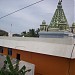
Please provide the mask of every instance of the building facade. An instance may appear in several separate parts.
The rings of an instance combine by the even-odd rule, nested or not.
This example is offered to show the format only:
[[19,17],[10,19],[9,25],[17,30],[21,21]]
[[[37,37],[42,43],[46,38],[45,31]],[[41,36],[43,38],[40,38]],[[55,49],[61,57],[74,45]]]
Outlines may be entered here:
[[[50,38],[46,39],[48,38],[36,38],[38,39],[34,38],[12,38],[12,37],[10,38],[6,37],[8,38],[3,37],[5,38],[1,37],[3,38],[0,37],[0,54],[6,55],[10,55],[13,58],[17,58],[17,59],[25,61],[30,63],[35,64],[35,75],[75,75],[75,53],[74,40],[70,38],[64,39],[60,38],[60,39],[51,38],[53,39]],[[72,52],[73,49],[73,54]]]

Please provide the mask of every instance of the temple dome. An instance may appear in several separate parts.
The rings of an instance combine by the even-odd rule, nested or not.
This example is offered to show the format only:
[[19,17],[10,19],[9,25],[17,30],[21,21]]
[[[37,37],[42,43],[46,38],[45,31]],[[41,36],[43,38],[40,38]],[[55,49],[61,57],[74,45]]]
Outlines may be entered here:
[[73,22],[72,27],[75,27],[75,23],[74,24]]
[[44,26],[46,23],[46,21],[44,19],[42,23]]

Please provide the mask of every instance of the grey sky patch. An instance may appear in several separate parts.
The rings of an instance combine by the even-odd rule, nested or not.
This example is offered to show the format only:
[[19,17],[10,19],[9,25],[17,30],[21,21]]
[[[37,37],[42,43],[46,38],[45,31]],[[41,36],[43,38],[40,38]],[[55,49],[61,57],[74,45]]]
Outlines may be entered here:
[[[21,32],[26,30],[27,32],[30,28],[34,28],[37,29],[39,27],[43,20],[46,20],[47,24],[49,24],[54,13],[56,8],[57,8],[57,4],[59,0],[44,0],[44,1],[40,3],[35,5],[23,10],[13,14],[7,17],[0,20],[0,29],[6,30],[6,31],[10,32],[11,28],[11,23],[12,25],[12,32],[15,33],[21,33]],[[0,17],[1,17],[16,10],[26,6],[37,1],[38,0],[0,0]],[[75,12],[74,8],[75,4],[74,6],[74,0],[63,0],[62,5],[66,16],[69,24],[71,26],[74,21],[74,10]]]

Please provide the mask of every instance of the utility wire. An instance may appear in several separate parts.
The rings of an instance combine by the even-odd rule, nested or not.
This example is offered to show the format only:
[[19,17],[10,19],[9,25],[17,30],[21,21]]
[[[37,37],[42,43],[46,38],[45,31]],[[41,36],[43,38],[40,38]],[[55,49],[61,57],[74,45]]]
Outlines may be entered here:
[[4,16],[0,17],[0,19],[1,19],[13,14],[22,10],[29,7],[39,3],[45,0],[40,0],[40,1],[33,3],[29,5],[17,10],[10,13]]
[[73,54],[74,49],[75,45],[75,44],[74,44],[71,54],[69,61],[69,66],[68,71],[68,75],[72,75],[70,73],[71,65],[71,61]]

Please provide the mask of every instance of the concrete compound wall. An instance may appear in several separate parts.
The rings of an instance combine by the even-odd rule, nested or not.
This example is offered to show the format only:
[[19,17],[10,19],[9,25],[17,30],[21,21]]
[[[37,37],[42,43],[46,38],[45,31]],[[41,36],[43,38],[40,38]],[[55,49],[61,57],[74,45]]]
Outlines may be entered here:
[[[12,56],[10,57],[16,58],[18,52],[19,55],[20,53],[20,59],[31,63],[34,64],[35,64],[35,75],[75,75],[75,59],[71,60],[66,58],[59,57],[47,55],[36,53],[25,51],[14,49],[12,51]],[[8,54],[7,48],[4,48],[3,54],[5,55],[9,55]],[[68,73],[69,65],[70,63],[70,74]]]

